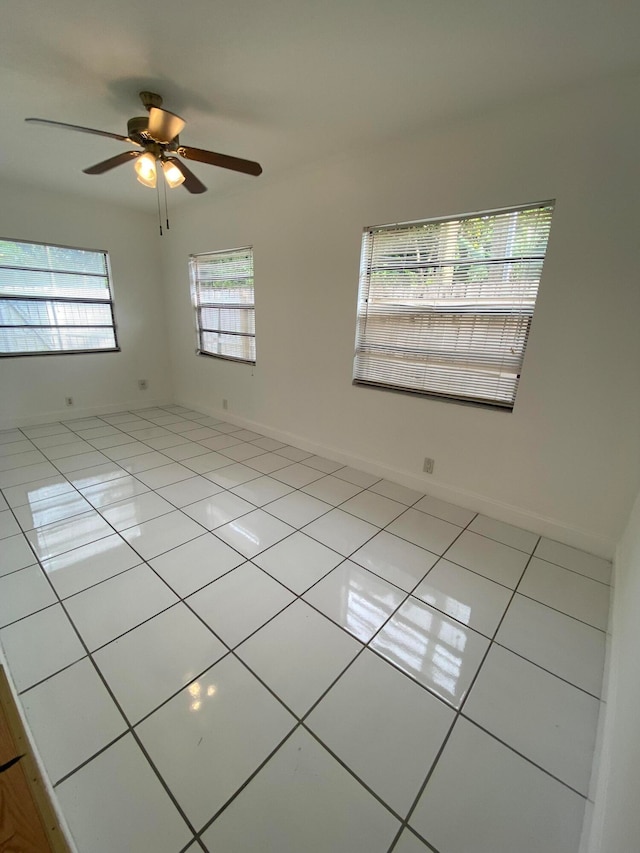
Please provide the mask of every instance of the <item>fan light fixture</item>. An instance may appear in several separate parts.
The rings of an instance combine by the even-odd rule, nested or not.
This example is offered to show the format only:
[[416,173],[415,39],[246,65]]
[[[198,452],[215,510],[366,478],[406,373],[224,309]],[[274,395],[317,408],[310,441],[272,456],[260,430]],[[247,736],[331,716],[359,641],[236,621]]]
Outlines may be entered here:
[[136,158],[134,166],[137,176],[137,180],[144,185],[151,188],[155,188],[157,175],[156,164],[156,159],[152,153],[147,152]]
[[163,160],[162,167],[165,179],[170,188],[175,188],[181,185],[185,180],[185,176],[178,165],[174,160],[170,159],[168,160]]

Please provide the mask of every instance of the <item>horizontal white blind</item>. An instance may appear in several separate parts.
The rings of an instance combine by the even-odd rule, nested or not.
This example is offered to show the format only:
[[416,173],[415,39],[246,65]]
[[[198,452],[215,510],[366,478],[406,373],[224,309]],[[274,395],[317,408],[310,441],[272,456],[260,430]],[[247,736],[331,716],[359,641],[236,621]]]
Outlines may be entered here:
[[363,234],[354,373],[355,382],[513,408],[546,250],[553,208],[551,202],[512,210],[477,214],[449,219],[367,229]]
[[253,257],[252,247],[216,252],[190,256],[190,267],[200,352],[211,355],[254,363],[256,359]]
[[117,345],[107,257],[104,252],[0,239],[0,355],[22,355],[117,350]]

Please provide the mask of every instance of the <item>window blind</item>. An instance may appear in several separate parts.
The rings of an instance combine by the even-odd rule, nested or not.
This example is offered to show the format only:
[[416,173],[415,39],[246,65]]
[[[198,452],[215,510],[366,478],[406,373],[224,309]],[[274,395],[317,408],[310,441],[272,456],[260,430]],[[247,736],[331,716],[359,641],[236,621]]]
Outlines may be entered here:
[[108,258],[105,252],[7,240],[0,240],[0,355],[9,356],[118,350],[109,275]]
[[552,201],[524,207],[421,222],[369,228],[363,233],[353,382],[395,389],[513,408],[543,265],[553,210]]
[[256,361],[253,256],[252,247],[195,255],[190,257],[190,269],[200,352],[209,355],[253,363]]

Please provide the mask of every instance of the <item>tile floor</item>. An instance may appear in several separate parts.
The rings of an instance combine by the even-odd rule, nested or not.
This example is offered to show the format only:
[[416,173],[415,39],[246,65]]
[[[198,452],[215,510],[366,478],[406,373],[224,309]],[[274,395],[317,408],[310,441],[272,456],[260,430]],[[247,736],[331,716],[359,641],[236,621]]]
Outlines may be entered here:
[[0,432],[0,640],[39,752],[80,853],[216,851],[387,853],[571,853],[578,848],[599,711],[611,567],[606,561],[180,406],[167,406]]

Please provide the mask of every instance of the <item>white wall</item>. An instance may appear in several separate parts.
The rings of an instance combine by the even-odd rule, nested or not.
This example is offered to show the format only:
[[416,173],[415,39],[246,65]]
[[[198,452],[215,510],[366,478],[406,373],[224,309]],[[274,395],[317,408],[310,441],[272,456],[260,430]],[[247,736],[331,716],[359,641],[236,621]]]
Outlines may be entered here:
[[[633,79],[525,105],[418,134],[374,150],[280,177],[247,178],[246,191],[220,198],[202,196],[177,211],[164,250],[174,390],[179,401],[216,412],[226,397],[230,416],[276,434],[291,433],[298,441],[421,488],[610,557],[638,485],[640,465],[640,400],[636,390],[640,355],[636,193],[629,192],[629,182],[637,167],[638,117],[628,105],[637,101],[638,81]],[[352,386],[351,381],[360,242],[363,226],[508,206],[551,198],[558,199],[539,299],[515,410],[511,414]],[[187,267],[187,254],[248,245],[254,246],[257,317],[257,364],[256,368],[196,356]],[[436,458],[433,477],[421,473],[424,456]]]
[[[121,352],[81,355],[37,356],[0,359],[0,428],[63,417],[70,418],[96,411],[147,405],[171,399],[164,305],[157,224],[152,214],[140,213],[115,205],[3,183],[0,189],[0,237],[28,240],[108,251],[110,256],[118,337]],[[149,380],[149,389],[145,392],[138,390],[137,381],[140,377]],[[64,400],[68,395],[74,398],[74,408],[65,408]]]
[[638,734],[638,709],[640,705],[640,668],[638,664],[638,650],[640,643],[640,493],[617,551],[615,563],[615,583],[610,631],[611,635],[610,659],[602,741],[595,783],[595,802],[593,806],[588,849],[589,853],[630,853],[638,848],[640,836],[640,813],[638,809],[638,792],[640,788],[640,738]]

